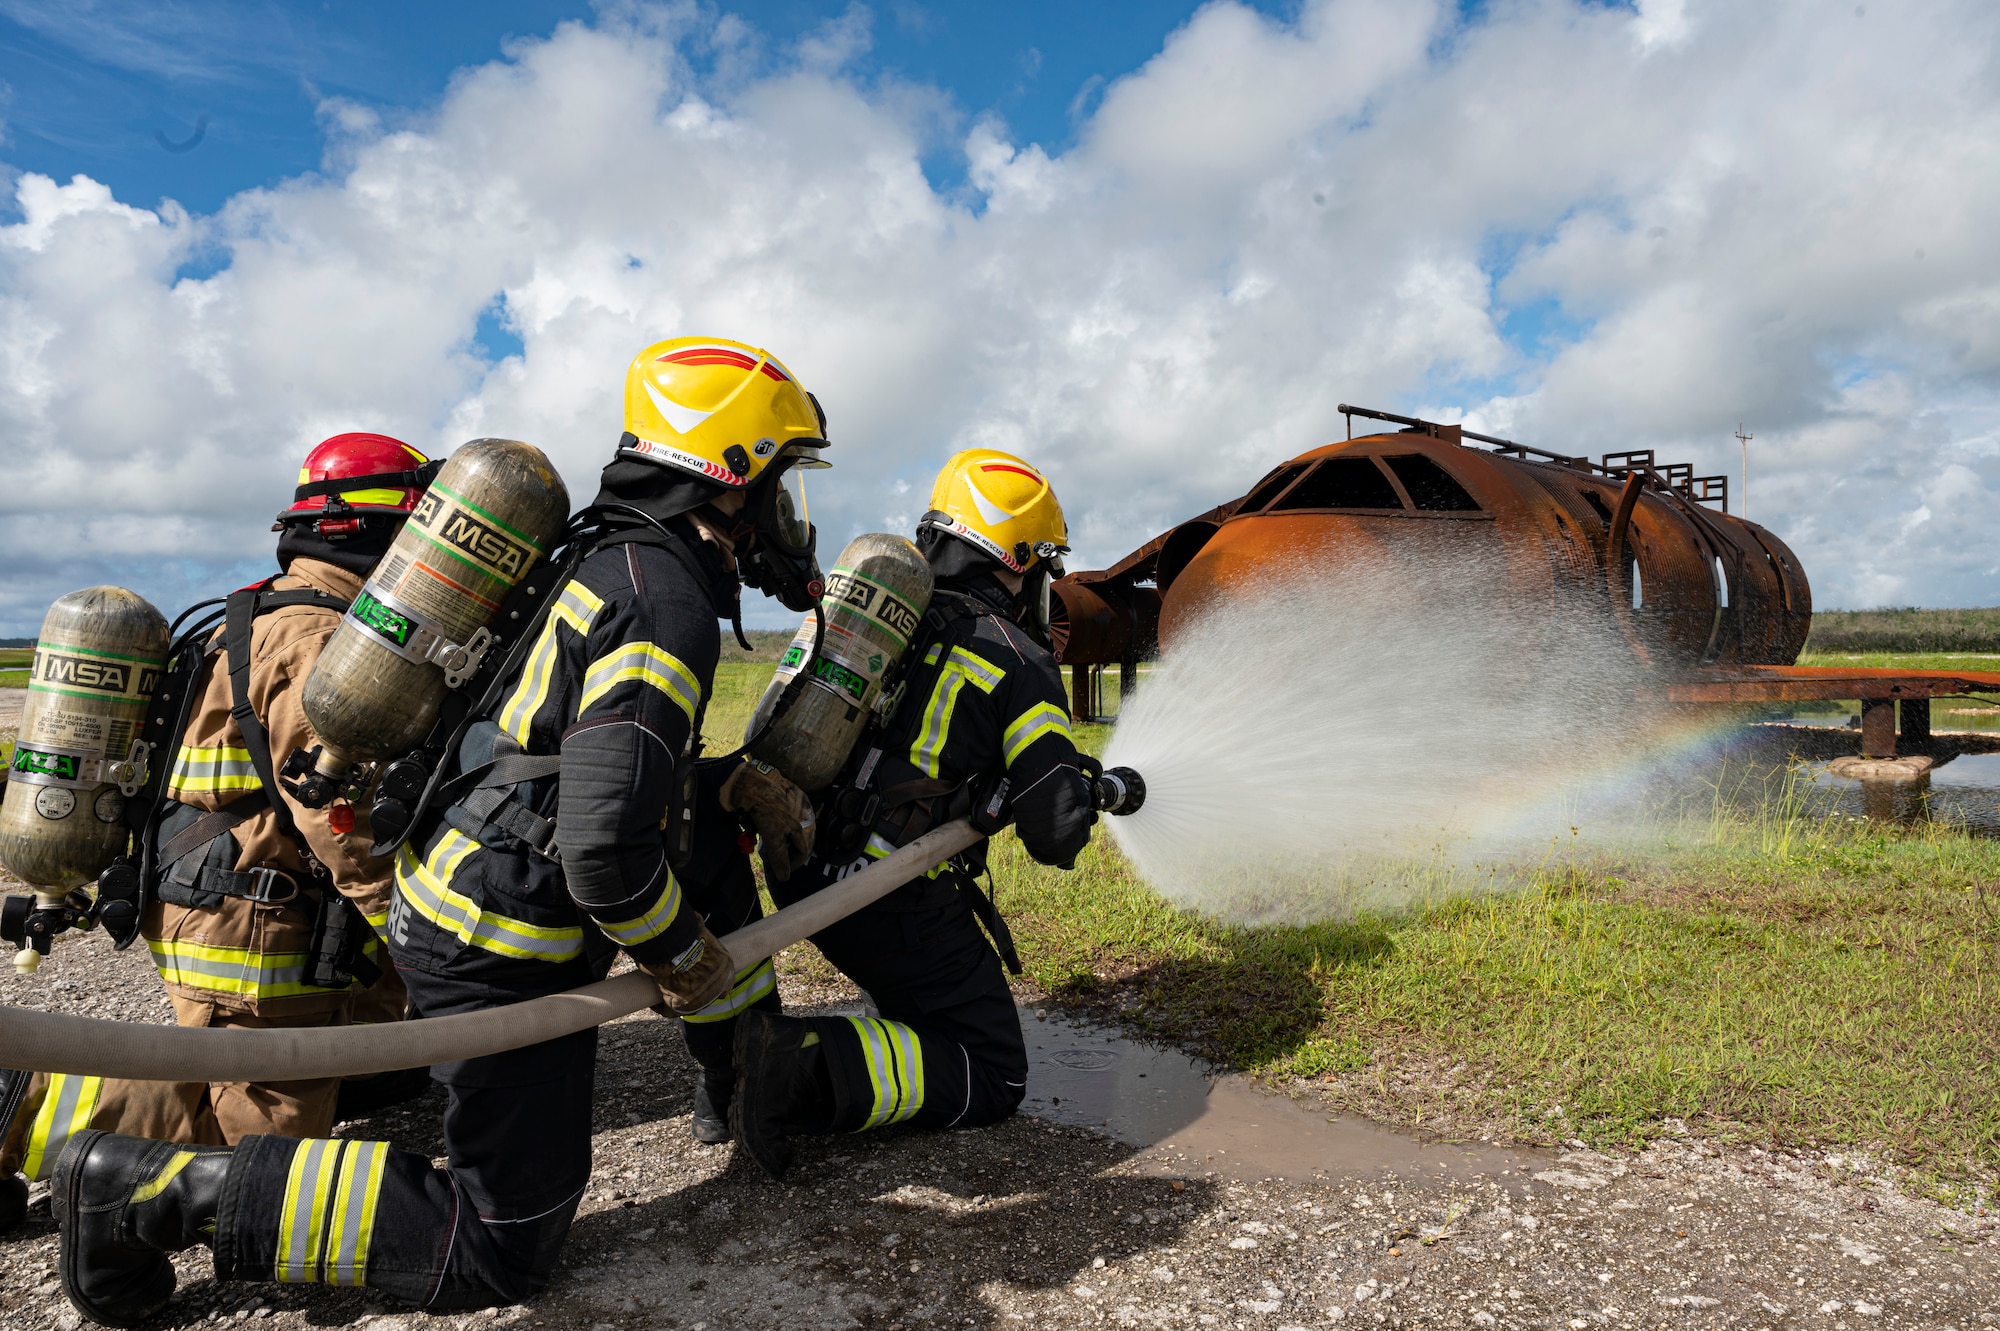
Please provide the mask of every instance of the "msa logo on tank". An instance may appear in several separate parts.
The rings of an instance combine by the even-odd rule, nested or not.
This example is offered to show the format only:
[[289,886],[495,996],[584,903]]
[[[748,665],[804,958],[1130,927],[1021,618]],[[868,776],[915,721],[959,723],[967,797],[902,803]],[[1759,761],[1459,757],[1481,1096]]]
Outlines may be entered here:
[[40,648],[33,658],[32,681],[50,688],[76,690],[112,696],[148,697],[156,688],[159,676],[157,667],[137,662],[112,660],[65,651],[59,648]]
[[[73,749],[30,743],[18,743],[8,765],[10,780],[25,786],[59,787],[85,790],[96,788],[104,779],[102,756]],[[50,813],[38,803],[45,817],[59,817],[64,815]],[[103,818],[100,810],[100,820],[109,822],[114,819]]]
[[496,521],[434,483],[421,497],[410,521],[441,545],[510,582],[518,578],[531,566],[538,554],[535,547]]
[[397,648],[407,647],[416,631],[416,623],[408,616],[380,601],[365,587],[356,595],[347,616],[360,626],[370,630]]
[[914,634],[921,618],[919,612],[881,585],[848,569],[836,568],[827,578],[825,597],[865,612],[904,643]]
[[[860,702],[864,700],[870,687],[870,679],[826,657],[822,656],[814,665],[811,677]],[[796,672],[805,658],[807,648],[794,644],[784,654],[779,667],[780,672]],[[881,657],[878,652],[873,658],[874,668],[879,671]]]

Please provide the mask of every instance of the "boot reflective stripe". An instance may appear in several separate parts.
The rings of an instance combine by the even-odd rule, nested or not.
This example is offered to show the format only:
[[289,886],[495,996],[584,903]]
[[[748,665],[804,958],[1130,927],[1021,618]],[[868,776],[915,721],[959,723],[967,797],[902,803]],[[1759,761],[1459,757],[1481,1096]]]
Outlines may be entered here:
[[31,1180],[41,1180],[49,1175],[71,1136],[89,1126],[103,1085],[102,1077],[68,1074],[52,1074],[44,1098],[31,1126],[22,1171]]
[[175,797],[187,793],[240,792],[261,789],[261,783],[247,749],[227,746],[213,747],[181,745],[168,784],[168,795]]
[[140,1204],[154,1199],[164,1192],[181,1171],[196,1158],[197,1152],[183,1149],[174,1153],[165,1166],[152,1180],[136,1188],[129,1199],[132,1204]]
[[253,949],[205,945],[177,939],[148,939],[148,948],[164,982],[213,992],[260,998],[280,998],[327,991],[306,982],[309,958],[304,952],[264,953]]
[[597,613],[603,608],[602,599],[573,579],[564,588],[553,605],[514,691],[500,713],[498,725],[523,746],[527,743],[534,718],[546,701],[559,654],[558,627],[565,625],[581,635],[587,636]]
[[668,929],[677,917],[682,897],[681,887],[669,868],[662,864],[667,881],[666,886],[651,909],[637,919],[624,922],[597,921],[600,928],[608,937],[621,946],[632,947],[653,939]]
[[1003,733],[1002,742],[1006,767],[1010,767],[1029,746],[1045,735],[1055,734],[1074,745],[1074,739],[1066,712],[1054,704],[1041,702],[1032,707],[1008,726]]
[[877,1019],[849,1017],[859,1036],[875,1097],[872,1111],[857,1131],[894,1123],[910,1117],[923,1106],[924,1080],[920,1046],[916,1033],[905,1024]]
[[352,1142],[342,1161],[327,1246],[324,1282],[334,1285],[360,1286],[365,1283],[367,1260],[389,1146],[382,1142]]
[[765,996],[775,991],[775,973],[771,962],[767,959],[739,975],[735,983],[728,993],[696,1012],[683,1015],[683,1021],[702,1023],[725,1020],[735,1017]]
[[400,898],[414,911],[467,944],[510,957],[555,962],[567,961],[581,954],[584,934],[580,926],[556,927],[539,926],[482,910],[472,899],[450,889],[448,884],[458,867],[480,844],[454,830],[447,831],[427,861],[420,863],[407,844],[398,851],[396,884]]
[[947,739],[958,695],[967,681],[988,694],[1005,678],[999,669],[961,648],[954,647],[941,669],[930,699],[925,708],[923,724],[910,751],[910,761],[932,779],[939,775],[939,757]]
[[591,664],[586,673],[578,709],[580,714],[621,682],[634,681],[649,684],[664,693],[693,721],[700,706],[701,688],[693,673],[678,659],[650,642],[630,642]]
[[338,1172],[340,1157],[349,1142],[311,1138],[301,1143],[293,1155],[280,1217],[273,1276],[286,1283],[318,1283],[322,1277],[328,1204]]

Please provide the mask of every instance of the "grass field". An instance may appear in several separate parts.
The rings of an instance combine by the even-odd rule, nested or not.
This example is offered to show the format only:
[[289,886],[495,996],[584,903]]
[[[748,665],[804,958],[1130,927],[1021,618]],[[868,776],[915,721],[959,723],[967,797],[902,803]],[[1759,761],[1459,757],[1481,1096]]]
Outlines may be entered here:
[[0,648],[0,687],[25,687],[27,680],[27,667],[32,660],[33,648]]
[[[1400,916],[1299,928],[1233,928],[1169,906],[1144,887],[1109,837],[1099,835],[1071,874],[1033,864],[1005,833],[992,855],[997,885],[1031,980],[1053,997],[1242,1070],[1315,1083],[1337,1102],[1379,1118],[1455,1134],[1629,1144],[1678,1120],[1698,1129],[1760,1144],[1881,1145],[1950,1192],[2000,1164],[2000,844],[1941,827],[1901,829],[1813,818],[1785,809],[1703,816],[1628,854],[1521,864],[1515,890],[1497,893],[1440,875],[1431,896]],[[762,665],[725,665],[707,731],[734,743],[770,670]],[[1105,727],[1085,727],[1084,746],[1101,749]]]
[[1904,608],[1860,611],[1816,611],[1807,648],[1812,653],[1843,652],[2000,653],[2000,608],[1949,610]]

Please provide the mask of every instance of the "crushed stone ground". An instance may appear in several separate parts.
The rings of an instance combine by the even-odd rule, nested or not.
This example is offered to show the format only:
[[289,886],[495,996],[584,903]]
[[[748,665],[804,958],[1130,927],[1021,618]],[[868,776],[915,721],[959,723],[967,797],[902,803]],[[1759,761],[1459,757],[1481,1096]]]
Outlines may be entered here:
[[[152,1326],[190,1328],[242,1322],[277,1328],[753,1328],[895,1331],[1034,1327],[1293,1327],[1974,1328],[2000,1325],[2000,1224],[1901,1194],[1879,1174],[1854,1170],[1842,1157],[1779,1155],[1680,1138],[1623,1159],[1572,1148],[1531,1173],[1494,1173],[1447,1185],[1380,1174],[1336,1181],[1229,1179],[1193,1162],[1179,1179],[1139,1166],[1134,1148],[1082,1129],[1021,1117],[989,1129],[939,1135],[893,1132],[807,1143],[787,1184],[771,1184],[729,1147],[699,1146],[686,1133],[694,1072],[674,1025],[645,1014],[605,1027],[598,1076],[595,1172],[557,1281],[532,1305],[433,1318],[359,1291],[212,1282],[203,1249],[180,1258],[181,1291]],[[96,935],[66,938],[39,978],[0,977],[0,1001],[131,1021],[172,1022],[143,952],[115,953]],[[0,1328],[77,1327],[56,1282],[56,1231],[39,1187],[26,1226],[0,1242]],[[340,1132],[438,1154],[439,1091]],[[855,997],[809,967],[783,976],[787,1003],[805,1009]]]

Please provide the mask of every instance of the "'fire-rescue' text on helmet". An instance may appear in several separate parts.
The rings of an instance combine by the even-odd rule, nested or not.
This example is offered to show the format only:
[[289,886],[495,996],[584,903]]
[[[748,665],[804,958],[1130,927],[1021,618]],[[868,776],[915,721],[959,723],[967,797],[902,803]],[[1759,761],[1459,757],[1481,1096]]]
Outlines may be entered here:
[[1023,460],[999,450],[975,449],[956,453],[938,474],[921,527],[934,527],[972,545],[1012,572],[1023,574],[1046,561],[1053,576],[1062,577],[1059,556],[1068,552],[1066,523],[1061,506],[1044,475]]
[[294,504],[279,514],[273,529],[296,523],[310,523],[321,536],[345,536],[360,530],[371,515],[387,515],[397,520],[407,517],[442,465],[408,444],[385,435],[366,432],[351,432],[332,436],[313,448],[300,468]]

